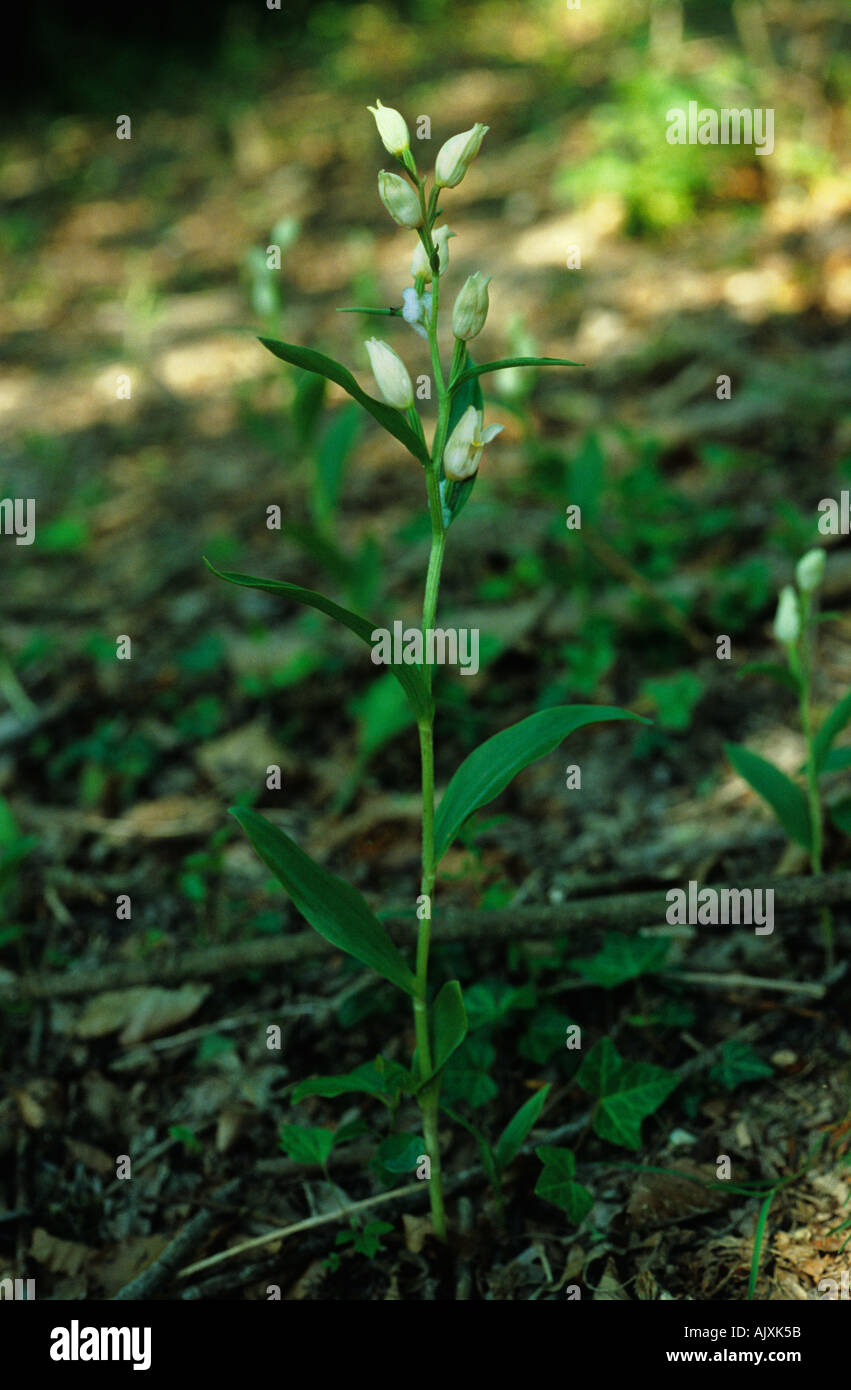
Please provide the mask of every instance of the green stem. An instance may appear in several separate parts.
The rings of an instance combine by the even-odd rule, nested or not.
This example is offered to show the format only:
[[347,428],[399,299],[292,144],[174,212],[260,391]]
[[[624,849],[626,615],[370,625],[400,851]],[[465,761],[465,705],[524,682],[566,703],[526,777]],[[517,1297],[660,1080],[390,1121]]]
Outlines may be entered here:
[[[419,919],[416,967],[416,985],[413,1005],[417,1053],[421,1078],[431,1076],[432,1062],[429,1033],[428,980],[432,901],[436,876],[434,829],[434,714],[432,705],[427,716],[418,722],[422,786],[422,858],[420,892],[426,902],[425,915]],[[428,499],[432,528],[432,538],[424,593],[422,623],[424,637],[435,622],[445,544],[445,531],[439,487],[440,463],[448,426],[450,397],[445,385],[440,359],[437,332],[439,305],[439,274],[432,269],[432,303],[427,330],[438,401],[438,416],[434,441],[426,473]],[[446,1240],[446,1223],[439,1144],[439,1102],[440,1082],[439,1077],[423,1089],[419,1096],[426,1150],[430,1161],[429,1191],[433,1229],[439,1240]],[[431,258],[435,252],[431,235],[432,209],[426,209],[423,187],[420,183],[420,195],[425,215],[422,233],[423,243]],[[423,672],[430,692],[432,687],[432,667],[426,662]]]
[[[799,703],[802,727],[807,751],[806,766],[807,793],[811,827],[810,862],[812,875],[822,874],[823,818],[816,763],[812,714],[812,680],[811,603],[809,595],[801,596],[802,618],[802,633],[799,669]],[[820,921],[826,956],[826,967],[829,972],[834,966],[834,946],[832,917],[828,909],[821,909]]]

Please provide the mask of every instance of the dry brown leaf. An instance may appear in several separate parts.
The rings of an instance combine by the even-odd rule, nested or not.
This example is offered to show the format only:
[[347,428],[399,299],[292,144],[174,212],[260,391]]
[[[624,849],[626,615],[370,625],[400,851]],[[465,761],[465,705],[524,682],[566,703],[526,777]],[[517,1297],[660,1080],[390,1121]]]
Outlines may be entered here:
[[41,1128],[45,1121],[45,1111],[42,1105],[26,1091],[20,1090],[13,1090],[13,1094],[18,1104],[19,1109],[24,1122],[28,1127],[36,1129]]
[[119,819],[110,821],[97,817],[98,827],[108,839],[119,841],[131,841],[141,837],[153,840],[168,839],[209,834],[221,822],[222,812],[219,802],[210,798],[175,796],[138,804]]
[[210,985],[186,984],[176,991],[157,987],[140,987],[131,989],[105,992],[91,1000],[76,1023],[73,1034],[80,1038],[101,1037],[122,1028],[119,1041],[125,1045],[134,1044],[165,1032],[193,1015],[210,993]]
[[161,1234],[141,1237],[129,1237],[116,1246],[105,1250],[98,1258],[95,1276],[105,1296],[109,1299],[119,1290],[140,1274],[156,1260],[169,1243],[167,1237]]
[[83,1244],[54,1237],[42,1227],[36,1227],[33,1231],[29,1253],[34,1260],[56,1274],[78,1275],[85,1265],[96,1257],[98,1252]]
[[72,1157],[82,1163],[90,1171],[105,1176],[115,1176],[115,1158],[101,1149],[85,1142],[68,1137],[65,1141],[66,1148]]
[[[725,1204],[727,1197],[724,1192],[690,1180],[689,1176],[679,1176],[675,1174],[647,1172],[639,1175],[632,1188],[627,1208],[629,1218],[633,1226],[639,1229],[650,1229],[667,1225],[674,1220],[716,1210]],[[702,1179],[703,1183],[714,1180],[717,1174],[711,1165],[702,1167],[686,1159],[679,1159],[676,1164],[680,1173]]]
[[403,1223],[406,1249],[412,1253],[419,1254],[422,1250],[425,1239],[430,1235],[432,1228],[431,1218],[427,1216],[418,1216],[404,1212],[402,1219]]

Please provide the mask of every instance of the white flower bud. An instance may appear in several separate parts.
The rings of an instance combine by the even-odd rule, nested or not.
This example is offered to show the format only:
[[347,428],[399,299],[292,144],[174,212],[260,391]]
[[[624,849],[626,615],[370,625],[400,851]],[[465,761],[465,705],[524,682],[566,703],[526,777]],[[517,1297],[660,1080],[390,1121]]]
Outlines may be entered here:
[[453,482],[462,482],[476,474],[484,446],[503,430],[503,425],[494,425],[482,430],[482,413],[471,405],[459,419],[446,444],[443,459],[444,477]]
[[469,165],[478,152],[485,134],[490,127],[477,123],[471,129],[452,137],[443,145],[438,153],[435,164],[435,182],[438,187],[455,187],[461,182]]
[[[439,274],[444,274],[448,265],[448,240],[457,235],[446,226],[442,226],[432,233],[432,240],[438,254]],[[415,280],[419,275],[424,278],[425,283],[430,283],[434,275],[422,242],[418,241],[412,257],[411,268],[411,275]]]
[[382,395],[388,404],[400,410],[406,410],[413,405],[414,399],[412,383],[405,365],[389,345],[373,337],[365,342],[375,380]]
[[796,643],[800,635],[801,626],[798,596],[792,586],[786,585],[781,591],[774,623],[774,634],[777,641],[786,647]]
[[818,589],[822,581],[825,569],[826,553],[823,549],[812,549],[805,554],[797,564],[795,573],[798,587],[802,593],[810,593]]
[[453,333],[456,338],[468,342],[481,332],[487,317],[489,307],[488,286],[492,277],[484,279],[480,272],[476,272],[466,280],[455,301],[452,318]]
[[401,114],[396,109],[384,107],[378,98],[376,106],[367,108],[374,116],[379,135],[386,150],[394,156],[401,158],[410,147],[410,139],[407,125]]
[[398,225],[411,229],[415,229],[421,226],[423,218],[419,200],[411,185],[397,174],[381,171],[378,176],[378,189],[381,200],[393,219]]

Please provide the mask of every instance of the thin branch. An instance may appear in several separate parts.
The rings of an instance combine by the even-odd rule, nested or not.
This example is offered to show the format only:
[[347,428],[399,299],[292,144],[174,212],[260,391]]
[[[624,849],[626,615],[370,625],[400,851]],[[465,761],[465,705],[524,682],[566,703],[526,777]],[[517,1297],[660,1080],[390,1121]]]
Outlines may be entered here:
[[[80,996],[153,983],[178,983],[326,956],[334,950],[313,931],[223,946],[185,951],[168,957],[61,973],[34,972],[0,980],[0,1000],[37,999]],[[583,948],[588,944],[588,934],[596,930],[632,930],[665,923],[668,903],[664,888],[649,891],[576,900],[560,904],[484,911],[447,908],[440,918],[440,941],[528,941],[581,932]],[[851,871],[817,876],[790,877],[753,885],[755,889],[775,891],[775,915],[819,906],[851,904]],[[392,914],[385,920],[400,929],[411,929],[411,915]],[[719,891],[729,885],[709,885]]]

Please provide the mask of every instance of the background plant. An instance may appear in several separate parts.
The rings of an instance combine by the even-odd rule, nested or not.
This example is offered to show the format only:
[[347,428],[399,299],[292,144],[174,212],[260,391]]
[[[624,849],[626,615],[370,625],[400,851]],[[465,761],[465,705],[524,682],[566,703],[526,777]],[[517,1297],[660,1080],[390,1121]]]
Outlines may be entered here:
[[[781,591],[774,623],[774,636],[784,652],[785,664],[756,663],[742,669],[762,674],[789,686],[797,694],[800,722],[806,748],[806,761],[802,769],[805,784],[803,788],[775,765],[742,745],[726,744],[726,752],[737,771],[769,805],[791,840],[807,851],[812,874],[821,874],[824,838],[824,815],[821,777],[851,766],[851,748],[833,748],[836,739],[851,721],[851,691],[841,699],[816,729],[813,708],[817,625],[835,615],[818,612],[818,591],[823,580],[826,558],[824,549],[808,550],[795,569],[796,586],[786,585]],[[831,912],[825,908],[820,913],[828,971],[835,962]],[[846,833],[851,823],[846,802],[830,812],[838,828]]]

